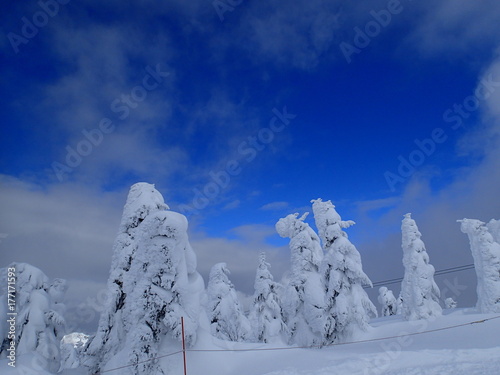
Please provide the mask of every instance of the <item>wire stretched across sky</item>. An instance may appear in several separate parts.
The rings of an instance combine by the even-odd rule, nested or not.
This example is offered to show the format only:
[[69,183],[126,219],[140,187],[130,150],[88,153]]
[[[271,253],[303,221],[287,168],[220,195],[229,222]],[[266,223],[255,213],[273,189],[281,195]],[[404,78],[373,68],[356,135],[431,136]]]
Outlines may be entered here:
[[[464,265],[435,271],[434,276],[438,276],[450,273],[468,270],[474,268],[474,264],[466,264],[468,265]],[[401,282],[403,280],[403,276],[399,278],[389,279],[388,280],[378,281],[373,283],[373,287],[375,287],[393,284]],[[365,289],[370,288],[370,286],[364,286]]]

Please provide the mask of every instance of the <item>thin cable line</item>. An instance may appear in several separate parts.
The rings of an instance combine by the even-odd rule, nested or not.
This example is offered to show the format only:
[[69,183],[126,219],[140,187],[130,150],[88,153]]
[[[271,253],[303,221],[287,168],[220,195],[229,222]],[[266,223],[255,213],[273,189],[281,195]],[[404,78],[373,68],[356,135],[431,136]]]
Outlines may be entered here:
[[[434,276],[438,276],[454,272],[457,272],[472,269],[474,268],[474,264],[467,264],[469,265],[464,265],[435,271]],[[403,277],[399,277],[401,278],[388,279],[388,280],[379,281],[372,283],[373,287],[392,284],[403,281]],[[365,289],[370,288],[370,286],[364,286]]]
[[99,375],[105,373],[114,371],[134,366],[145,363],[162,358],[171,356],[183,353],[183,349],[178,351],[159,356],[149,359],[135,363],[114,368],[98,372],[93,375]]
[[[418,332],[409,333],[402,335],[397,335],[380,338],[368,339],[342,343],[335,343],[319,346],[303,346],[289,347],[267,348],[230,349],[186,349],[185,352],[245,352],[268,351],[288,350],[299,349],[316,349],[324,347],[330,347],[356,344],[380,341],[397,338],[424,334],[453,329],[470,325],[479,324],[492,320],[500,318],[500,314],[498,316],[470,322],[444,327]],[[134,366],[154,360],[183,353],[185,351],[182,350],[167,354],[139,362],[99,372],[93,375],[98,375]]]
[[286,350],[299,349],[313,349],[318,348],[338,346],[355,344],[371,342],[380,341],[397,338],[441,331],[452,329],[474,324],[483,323],[490,320],[499,319],[500,315],[495,317],[485,319],[477,321],[470,322],[444,327],[434,329],[420,332],[408,333],[404,335],[399,335],[391,336],[380,338],[368,339],[342,343],[335,343],[323,345],[311,346],[277,347],[279,348],[259,348],[237,349],[186,349],[187,352],[238,352],[261,351]]

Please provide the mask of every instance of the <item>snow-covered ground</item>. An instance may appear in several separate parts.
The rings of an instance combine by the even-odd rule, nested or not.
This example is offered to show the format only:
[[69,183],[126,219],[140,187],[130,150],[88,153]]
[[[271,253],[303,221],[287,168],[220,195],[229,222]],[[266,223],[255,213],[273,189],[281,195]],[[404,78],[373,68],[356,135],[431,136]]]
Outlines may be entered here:
[[[187,352],[187,374],[192,375],[328,375],[354,375],[358,374],[369,375],[381,374],[392,375],[498,375],[500,371],[500,316],[493,314],[479,314],[473,309],[444,310],[444,315],[434,320],[409,322],[402,320],[401,316],[393,316],[374,319],[370,322],[372,328],[367,332],[358,335],[355,340],[364,342],[313,349],[290,348],[282,350],[274,348],[287,347],[281,344],[256,344],[229,342],[216,339],[205,328],[201,328],[197,344]],[[170,340],[162,349],[162,354],[179,353],[161,359],[162,366],[169,375],[183,374],[183,360],[180,343]],[[4,360],[1,361],[2,374],[45,374],[41,372],[29,372],[30,361],[25,358],[21,362],[25,365],[17,370],[9,369]],[[103,374],[120,374],[120,370],[108,371],[123,364],[117,357],[104,369]],[[76,368],[75,370],[67,370],[62,374],[86,374]],[[251,351],[225,351],[234,349]]]
[[[190,375],[212,374],[269,375],[310,375],[399,374],[418,375],[422,374],[457,375],[498,375],[500,371],[500,318],[473,324],[468,323],[498,316],[494,314],[477,314],[471,309],[456,309],[432,321],[407,322],[402,320],[401,316],[378,318],[371,321],[372,330],[358,336],[355,341],[377,339],[397,336],[401,337],[382,340],[327,347],[320,349],[297,349],[241,352],[187,352],[187,370]],[[194,349],[270,349],[279,345],[220,342],[207,335],[202,335]],[[182,354],[163,359],[166,366],[172,368],[170,374],[183,374]],[[467,325],[426,333],[422,332],[466,324]]]

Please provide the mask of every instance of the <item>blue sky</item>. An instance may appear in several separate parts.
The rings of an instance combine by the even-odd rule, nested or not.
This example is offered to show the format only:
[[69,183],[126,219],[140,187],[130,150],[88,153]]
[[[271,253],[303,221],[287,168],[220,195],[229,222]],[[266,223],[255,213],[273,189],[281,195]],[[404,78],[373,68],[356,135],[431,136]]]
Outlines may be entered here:
[[[48,8],[34,1],[9,3],[2,14],[0,109],[3,115],[0,143],[1,202],[2,262],[25,261],[34,264],[53,277],[67,277],[74,289],[96,294],[106,280],[112,244],[128,188],[139,180],[154,183],[172,209],[189,213],[192,241],[204,272],[227,253],[237,287],[250,293],[258,250],[268,250],[278,277],[287,267],[286,241],[274,234],[273,224],[287,213],[310,211],[310,199],[332,199],[342,217],[359,223],[348,231],[366,261],[365,269],[373,281],[402,275],[399,230],[403,213],[413,212],[437,269],[471,263],[467,240],[454,221],[467,216],[485,221],[498,216],[499,164],[498,152],[499,94],[494,83],[500,81],[497,23],[500,7],[496,1],[459,4],[450,0],[437,5],[430,1],[297,1],[286,4],[274,0],[262,5],[245,1],[220,15],[211,1],[126,2],[48,1]],[[340,47],[344,42],[356,47],[357,29],[371,34],[368,45],[346,58]],[[186,209],[202,191],[214,192],[209,204],[193,213]],[[90,148],[83,132],[95,132],[103,120],[110,123]],[[412,154],[418,164],[404,177],[398,170],[402,158],[408,161]],[[213,174],[223,175],[230,164],[233,176],[214,191]],[[415,142],[430,139],[436,130],[443,130],[424,155]],[[488,98],[469,98],[490,77]],[[456,105],[467,106],[460,125],[450,118]],[[67,162],[68,147],[84,154],[70,167]],[[38,23],[36,36],[30,35],[25,21]],[[286,109],[290,122],[283,127],[278,115]],[[68,169],[58,177],[53,164]],[[388,184],[387,171],[399,180]],[[472,285],[466,300],[474,299]]]

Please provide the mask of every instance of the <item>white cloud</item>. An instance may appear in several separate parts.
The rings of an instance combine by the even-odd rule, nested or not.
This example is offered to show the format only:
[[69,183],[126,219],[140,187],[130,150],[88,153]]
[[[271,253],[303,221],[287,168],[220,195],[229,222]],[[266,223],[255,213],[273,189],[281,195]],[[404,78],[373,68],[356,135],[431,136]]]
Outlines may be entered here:
[[40,268],[51,277],[78,278],[96,277],[101,280],[106,280],[108,272],[112,245],[118,226],[121,215],[121,206],[124,199],[123,192],[108,193],[94,190],[73,184],[59,184],[45,188],[3,175],[0,178],[0,205],[2,209],[0,215],[0,225],[9,235],[1,246],[5,252],[2,261],[8,263],[15,261],[28,262]]
[[[91,298],[96,298],[96,293],[104,287],[108,277],[112,254],[112,245],[117,232],[126,192],[102,192],[74,184],[58,184],[44,188],[38,185],[0,174],[0,228],[9,235],[0,244],[0,251],[2,255],[2,267],[14,262],[26,262],[39,268],[50,278],[63,278],[68,280],[68,307],[72,308]],[[84,325],[83,329],[92,329],[89,322],[84,322],[78,317],[71,317]],[[93,322],[97,320],[98,314],[94,314]]]
[[410,38],[412,44],[416,43],[421,52],[434,55],[452,52],[465,53],[469,54],[471,50],[473,51],[482,46],[497,46],[500,42],[500,35],[496,32],[500,11],[500,3],[494,0],[457,2],[453,0],[440,1],[442,2],[426,1],[412,5],[421,7],[422,16],[417,19],[416,27]]
[[395,197],[389,197],[391,198],[386,198],[357,202],[356,205],[360,211],[364,211],[368,211],[366,212],[377,210],[384,208],[388,208],[393,206],[398,202],[399,198]]
[[[278,1],[272,1],[264,3],[253,3],[246,6],[237,8],[234,12],[240,12],[240,27],[237,33],[230,35],[235,43],[247,50],[251,57],[258,62],[264,61],[306,70],[310,70],[316,67],[322,58],[332,58],[331,49],[335,41],[340,27],[339,16],[340,2],[320,0],[296,1],[285,4]],[[228,39],[225,43],[231,43]]]
[[225,210],[232,210],[238,208],[240,206],[241,202],[239,199],[235,199],[237,200],[233,200],[225,205],[222,209]]
[[289,207],[289,203],[284,201],[275,201],[277,202],[272,202],[264,205],[259,209],[263,210],[271,210],[273,211],[286,209]]
[[192,246],[197,254],[198,260],[198,270],[204,277],[206,281],[211,267],[215,264],[221,262],[226,262],[231,272],[231,279],[237,288],[248,294],[252,294],[259,253],[263,251],[266,252],[266,256],[272,267],[272,272],[276,280],[279,280],[283,274],[289,267],[289,261],[290,255],[287,247],[277,247],[266,244],[265,239],[275,233],[274,227],[262,225],[247,225],[235,228],[232,231],[241,238],[231,240],[223,238],[208,237],[202,233],[192,233],[190,240]]

